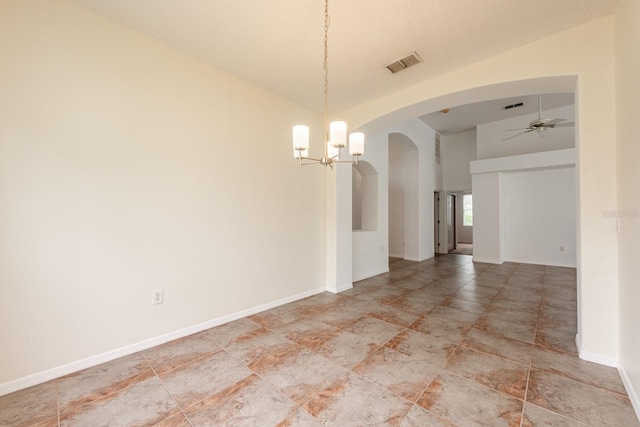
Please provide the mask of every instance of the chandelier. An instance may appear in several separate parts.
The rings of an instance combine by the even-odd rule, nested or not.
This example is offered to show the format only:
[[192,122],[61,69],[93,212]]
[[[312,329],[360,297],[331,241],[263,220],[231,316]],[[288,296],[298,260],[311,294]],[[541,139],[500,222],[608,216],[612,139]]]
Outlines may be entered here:
[[320,164],[324,166],[328,166],[333,169],[334,164],[339,163],[358,163],[358,157],[364,153],[364,134],[360,132],[354,132],[349,135],[349,154],[355,158],[355,160],[341,160],[341,151],[347,144],[347,124],[342,121],[334,121],[327,125],[328,95],[329,91],[328,72],[328,32],[330,21],[328,10],[328,0],[325,0],[324,17],[324,61],[323,65],[324,73],[324,156],[320,158],[309,157],[309,127],[305,125],[297,125],[293,126],[293,140],[294,158],[300,161],[300,167],[312,164]]

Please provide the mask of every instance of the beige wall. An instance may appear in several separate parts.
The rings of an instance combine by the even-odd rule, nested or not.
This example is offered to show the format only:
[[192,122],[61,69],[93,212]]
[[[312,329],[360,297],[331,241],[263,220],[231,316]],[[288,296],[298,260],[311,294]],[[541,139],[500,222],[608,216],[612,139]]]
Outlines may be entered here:
[[[308,122],[316,133],[323,131],[320,116],[64,0],[18,0],[0,2],[0,325],[0,384],[147,340],[214,319],[324,287],[324,231],[323,170],[311,168],[300,170],[292,157],[290,129],[295,122]],[[163,287],[165,304],[151,306],[151,290]]]
[[[640,416],[640,308],[640,287],[638,281],[640,277],[640,263],[638,263],[638,243],[640,239],[640,171],[640,128],[638,124],[638,110],[637,103],[640,96],[640,84],[637,79],[640,74],[640,4],[637,0],[620,0],[616,10],[616,92],[618,201],[617,208],[620,213],[620,230],[618,237],[620,304],[620,365],[626,377],[627,385],[633,387],[632,401],[636,406],[636,411]],[[613,223],[616,218],[609,218]]]
[[576,91],[576,133],[578,152],[578,213],[579,317],[579,339],[582,349],[582,356],[603,363],[616,364],[618,355],[618,318],[617,243],[615,225],[603,218],[600,212],[608,207],[616,205],[616,172],[614,95],[614,18],[610,16],[593,21],[446,74],[353,109],[340,115],[355,126],[374,121],[380,126],[409,117],[480,100],[548,92]]

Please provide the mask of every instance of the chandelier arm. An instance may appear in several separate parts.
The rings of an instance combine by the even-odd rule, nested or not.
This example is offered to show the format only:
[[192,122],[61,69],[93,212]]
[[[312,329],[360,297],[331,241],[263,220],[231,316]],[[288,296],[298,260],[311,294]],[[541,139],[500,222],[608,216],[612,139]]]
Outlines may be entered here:
[[[306,158],[304,159],[300,159],[300,167],[306,166],[310,165],[323,164],[322,160],[320,159],[312,159]],[[303,160],[308,160],[307,162],[303,162]]]
[[302,157],[301,160],[306,160],[310,161],[314,163],[320,163],[324,161],[324,158],[318,158],[306,157]]

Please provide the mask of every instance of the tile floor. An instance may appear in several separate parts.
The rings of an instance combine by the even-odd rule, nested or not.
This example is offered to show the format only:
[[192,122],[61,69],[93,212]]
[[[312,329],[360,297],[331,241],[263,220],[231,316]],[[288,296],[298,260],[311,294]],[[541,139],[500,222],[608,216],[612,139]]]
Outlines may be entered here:
[[574,269],[508,263],[501,266],[472,263],[469,256],[449,255],[419,263],[391,260],[391,272],[356,283],[353,289],[337,295],[323,293],[0,398],[0,425],[5,426],[300,426],[583,426],[640,426],[616,370],[580,360],[576,355],[576,282]]

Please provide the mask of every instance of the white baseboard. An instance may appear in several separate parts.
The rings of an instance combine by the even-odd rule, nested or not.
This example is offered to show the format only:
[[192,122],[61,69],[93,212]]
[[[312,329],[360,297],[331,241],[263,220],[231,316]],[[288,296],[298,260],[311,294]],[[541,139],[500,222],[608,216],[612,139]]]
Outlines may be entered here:
[[405,257],[404,260],[409,261],[420,262],[420,259],[416,257]]
[[579,334],[576,335],[575,341],[578,352],[580,358],[587,361],[597,363],[605,366],[614,367],[618,368],[619,362],[617,357],[606,356],[600,354],[587,351],[582,348],[581,341]]
[[505,262],[509,262],[525,264],[539,265],[543,265],[548,266],[557,267],[576,268],[576,263],[557,262],[552,260],[540,260],[518,259],[505,259]]
[[491,259],[481,258],[474,255],[473,256],[472,261],[475,262],[486,263],[491,264],[495,264],[499,265],[502,264],[494,259]]
[[337,287],[332,287],[328,286],[326,287],[326,291],[336,294],[353,288],[353,284],[352,283],[348,283],[348,284],[341,285]]
[[234,313],[220,317],[152,338],[80,360],[33,374],[14,380],[0,384],[0,396],[4,395],[49,381],[59,377],[83,370],[109,361],[141,351],[221,325],[242,318],[311,296],[324,292],[327,289],[323,287],[301,293]]
[[404,255],[402,254],[391,254],[390,252],[389,257],[394,258],[400,258],[400,259],[404,258]]
[[630,380],[627,374],[622,365],[617,368],[621,377],[621,378],[637,417],[640,421],[640,399],[638,395],[634,389]]
[[352,281],[355,282],[363,280],[382,274],[389,272],[389,268],[388,267],[374,272],[369,272],[359,276],[355,277],[354,277]]
[[589,352],[586,351],[581,348],[581,340],[579,334],[576,334],[576,338],[575,340],[578,352],[581,359],[601,364],[606,366],[615,367],[618,371],[635,413],[640,421],[640,399],[629,378],[624,368],[618,359]]

